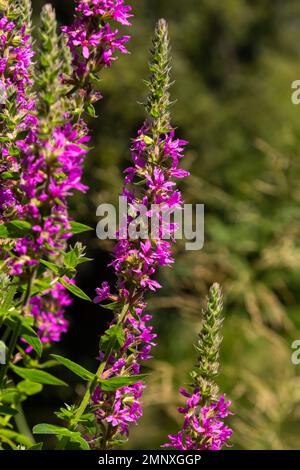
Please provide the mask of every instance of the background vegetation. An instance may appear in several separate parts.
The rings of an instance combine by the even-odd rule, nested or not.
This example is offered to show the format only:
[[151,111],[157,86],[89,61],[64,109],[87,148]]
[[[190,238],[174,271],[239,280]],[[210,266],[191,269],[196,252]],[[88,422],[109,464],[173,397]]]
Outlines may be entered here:
[[[135,15],[132,28],[131,55],[120,59],[113,68],[103,74],[102,90],[104,97],[97,108],[99,119],[95,121],[93,148],[86,164],[85,178],[90,187],[88,195],[78,194],[73,201],[73,215],[76,220],[96,226],[95,210],[101,202],[116,202],[122,183],[122,171],[128,159],[130,142],[143,118],[143,107],[136,103],[143,101],[145,92],[142,79],[147,78],[147,52],[156,18],[165,17],[170,25],[175,83],[172,92],[177,100],[173,108],[174,122],[179,129],[180,136],[191,141],[184,164],[193,174],[182,187],[186,202],[205,203],[206,213],[204,250],[197,252],[186,252],[183,244],[178,243],[175,268],[160,273],[164,287],[150,303],[150,308],[155,314],[155,325],[159,338],[145,399],[145,414],[140,426],[134,430],[128,448],[158,448],[168,433],[177,429],[178,385],[187,382],[189,370],[194,360],[193,344],[201,323],[201,310],[209,285],[216,280],[222,284],[225,296],[225,320],[220,386],[233,402],[235,415],[230,422],[234,430],[233,448],[248,449],[300,449],[300,367],[291,363],[291,341],[300,338],[300,243],[299,187],[300,109],[291,103],[291,83],[300,77],[300,3],[296,0],[167,0],[133,0]],[[90,368],[95,367],[99,337],[109,319],[107,311],[76,301],[70,311],[70,330],[56,349]],[[92,232],[87,242],[88,255],[96,261],[83,265],[78,284],[90,294],[100,282],[110,276],[107,272],[110,244],[100,242]],[[29,410],[33,422],[51,419],[51,413],[63,402],[70,402],[82,393],[80,386],[74,381],[71,391],[46,391],[38,406]],[[52,0],[61,21],[68,22],[72,14],[72,0]],[[42,1],[34,0],[34,9],[37,16]]]

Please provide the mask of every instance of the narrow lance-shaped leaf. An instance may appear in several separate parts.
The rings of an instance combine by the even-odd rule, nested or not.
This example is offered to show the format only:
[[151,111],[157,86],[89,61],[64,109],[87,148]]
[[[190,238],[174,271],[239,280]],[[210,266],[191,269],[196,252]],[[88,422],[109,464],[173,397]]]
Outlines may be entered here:
[[60,278],[59,281],[62,285],[74,295],[84,300],[91,301],[90,297],[81,289],[77,286],[73,284],[66,282],[64,279]]
[[73,235],[82,233],[87,231],[91,231],[94,230],[93,228],[87,225],[77,222],[74,221],[70,223],[71,229],[71,233],[72,231]]
[[88,443],[82,438],[80,433],[72,431],[64,427],[54,425],[45,423],[42,423],[34,426],[33,431],[34,434],[44,434],[55,435],[60,438],[61,437],[67,437],[72,441],[78,443],[81,450],[90,450]]
[[90,372],[86,369],[80,365],[70,360],[59,355],[51,354],[51,358],[52,357],[58,362],[63,365],[77,375],[85,380],[92,381],[95,377],[93,373]]
[[51,374],[42,370],[32,369],[28,368],[28,369],[13,365],[10,365],[11,369],[18,375],[24,379],[27,379],[33,382],[50,385],[61,386],[67,386],[67,384],[61,380],[57,378]]

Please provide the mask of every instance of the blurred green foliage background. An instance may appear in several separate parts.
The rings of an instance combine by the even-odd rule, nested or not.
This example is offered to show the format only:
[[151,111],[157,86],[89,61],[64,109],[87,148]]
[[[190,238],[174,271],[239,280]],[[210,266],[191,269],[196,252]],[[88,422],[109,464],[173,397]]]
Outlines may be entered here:
[[[91,123],[94,147],[86,161],[85,180],[91,188],[87,195],[77,194],[73,201],[73,215],[76,220],[96,226],[95,210],[101,202],[116,202],[122,186],[122,170],[128,162],[130,141],[144,117],[143,107],[138,104],[146,95],[142,79],[147,78],[147,53],[156,19],[164,16],[169,22],[172,47],[174,84],[172,94],[174,99],[173,120],[180,136],[190,141],[184,165],[192,174],[182,186],[185,202],[205,204],[205,247],[199,252],[185,251],[183,243],[177,243],[175,268],[160,273],[163,289],[149,301],[149,310],[153,313],[159,343],[149,367],[149,384],[144,399],[144,416],[139,426],[133,429],[128,448],[155,449],[165,442],[167,433],[177,431],[181,421],[175,409],[180,401],[178,386],[186,383],[194,358],[193,344],[201,324],[201,310],[209,287],[215,280],[222,284],[225,297],[225,321],[219,381],[221,388],[233,402],[234,415],[230,423],[234,430],[233,445],[236,449],[300,449],[300,367],[291,363],[292,342],[300,337],[300,216],[299,212],[300,192],[300,108],[291,103],[291,83],[300,77],[300,4],[298,0],[149,0],[133,0],[134,14],[129,56],[123,57],[103,73],[102,93],[104,97],[97,109],[99,118]],[[99,337],[109,319],[107,312],[77,300],[70,310],[70,331],[55,350],[89,367],[95,367]],[[101,281],[112,276],[106,268],[111,244],[98,241],[94,232],[84,240],[94,262],[83,265],[78,282],[90,295]],[[67,391],[45,391],[37,407],[29,404],[32,424],[39,420],[53,420],[52,412],[64,402],[70,403],[83,393],[71,374],[67,378],[73,386]],[[60,22],[69,22],[72,16],[73,0],[53,0]],[[44,1],[33,0],[36,18]]]

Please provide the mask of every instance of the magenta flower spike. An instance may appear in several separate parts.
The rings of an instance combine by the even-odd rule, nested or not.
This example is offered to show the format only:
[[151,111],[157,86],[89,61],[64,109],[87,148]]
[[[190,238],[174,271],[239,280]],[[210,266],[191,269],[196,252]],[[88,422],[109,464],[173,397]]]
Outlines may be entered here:
[[[13,0],[5,13],[0,12],[1,50],[0,63],[1,72],[0,89],[1,105],[4,109],[0,123],[2,130],[0,172],[1,181],[0,196],[0,222],[9,228],[13,225],[17,238],[1,246],[1,254],[6,274],[32,285],[40,267],[40,260],[62,265],[67,241],[72,235],[68,201],[75,191],[86,192],[88,188],[82,183],[83,165],[88,152],[89,132],[84,120],[86,114],[94,115],[93,104],[102,97],[89,80],[97,80],[103,64],[100,56],[113,53],[115,48],[125,52],[121,45],[126,39],[119,37],[114,25],[118,22],[129,26],[130,6],[125,6],[123,1],[77,2],[73,26],[63,28],[64,38],[58,35],[55,13],[51,5],[45,5],[42,10],[39,43],[39,56],[34,59],[30,25],[31,3],[27,0],[17,1]],[[26,303],[26,315],[33,315],[42,342],[46,344],[57,341],[67,329],[67,322],[64,317],[65,307],[71,303],[65,287],[58,280],[58,276],[50,273],[52,278],[43,292],[30,297]],[[83,43],[80,57],[84,62],[85,74],[79,78],[76,63],[80,47],[73,45],[72,34],[74,24],[87,34],[92,47],[88,55]],[[74,274],[69,271],[64,276],[66,283],[73,283]]]
[[116,58],[115,52],[128,53],[125,44],[130,40],[129,36],[121,36],[114,24],[119,23],[126,26],[130,26],[129,18],[132,17],[131,10],[131,6],[125,5],[124,0],[76,0],[76,14],[72,25],[63,27],[63,30],[66,34],[68,38],[68,44],[72,52],[73,58],[73,64],[79,80],[89,75],[95,75],[104,67],[109,67]]
[[[155,343],[156,335],[149,323],[152,317],[145,313],[146,305],[146,295],[162,287],[155,278],[158,268],[172,265],[173,261],[171,249],[172,240],[164,239],[162,229],[157,236],[144,239],[124,238],[121,232],[128,232],[133,218],[129,214],[125,226],[119,229],[119,237],[113,252],[113,259],[111,263],[117,278],[117,288],[114,293],[106,281],[96,290],[95,302],[112,301],[111,306],[114,311],[114,320],[102,339],[100,345],[100,377],[119,383],[125,386],[110,390],[97,385],[92,397],[98,422],[97,434],[88,437],[91,447],[111,448],[116,440],[126,438],[129,433],[129,425],[136,423],[142,415],[141,398],[145,386],[140,374],[142,362],[151,358],[151,351]],[[186,177],[189,173],[178,168],[183,156],[183,151],[187,142],[175,137],[175,133],[170,123],[169,106],[170,69],[169,62],[169,43],[167,25],[164,20],[160,20],[155,31],[150,67],[152,74],[148,84],[149,90],[148,100],[146,104],[147,118],[133,141],[131,152],[133,165],[125,170],[125,183],[122,195],[126,197],[132,208],[142,204],[147,208],[148,222],[153,215],[151,208],[153,204],[159,205],[162,211],[167,210],[171,213],[182,205],[181,195],[176,185],[176,179]],[[173,227],[164,227],[172,239]]]

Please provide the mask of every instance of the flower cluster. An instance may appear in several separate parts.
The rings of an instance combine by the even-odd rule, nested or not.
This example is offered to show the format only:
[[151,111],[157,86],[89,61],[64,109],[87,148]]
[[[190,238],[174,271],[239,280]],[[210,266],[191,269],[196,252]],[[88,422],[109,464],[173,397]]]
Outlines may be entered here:
[[78,125],[78,129],[68,123],[62,127],[55,129],[47,139],[39,139],[36,129],[29,131],[25,140],[18,142],[18,146],[21,151],[20,170],[20,180],[16,191],[21,192],[22,208],[18,217],[31,223],[31,231],[29,235],[23,238],[19,238],[15,245],[13,252],[14,256],[9,259],[10,274],[15,276],[22,275],[28,267],[37,266],[41,257],[55,255],[56,250],[63,249],[65,240],[71,236],[68,213],[67,198],[75,190],[85,191],[86,187],[81,184],[82,167],[85,156],[88,150],[84,144],[89,140]]
[[[181,192],[177,189],[174,178],[182,178],[188,175],[188,172],[178,168],[178,164],[183,156],[183,148],[188,142],[174,138],[174,131],[171,129],[154,140],[153,129],[147,120],[138,133],[138,137],[133,142],[131,152],[134,165],[125,170],[126,176],[125,185],[122,193],[127,199],[134,214],[127,217],[127,226],[121,228],[123,236],[124,230],[129,236],[125,239],[119,240],[114,249],[112,265],[117,275],[121,297],[130,304],[133,293],[138,298],[143,298],[148,290],[155,291],[162,286],[153,278],[158,267],[170,266],[173,262],[171,250],[171,241],[167,240],[167,234],[171,237],[174,232],[174,224],[163,224],[163,213],[168,210],[170,214],[182,206]],[[139,239],[130,239],[129,227],[138,209],[141,205],[147,208],[147,218],[150,223],[152,217],[156,217],[160,227],[157,232],[157,237],[143,241]],[[155,205],[160,208],[159,212],[154,214],[151,208]],[[158,153],[155,162],[151,158],[154,152]]]
[[124,44],[131,38],[128,36],[119,36],[119,31],[112,26],[112,22],[117,22],[123,25],[129,26],[130,24],[128,20],[131,16],[131,7],[124,4],[124,0],[77,0],[76,13],[74,23],[70,26],[63,27],[63,31],[68,35],[68,43],[73,54],[73,64],[79,78],[90,73],[96,74],[104,66],[110,66],[115,57],[114,55],[117,49],[124,54],[128,52]]
[[[35,125],[36,119],[32,113],[34,109],[34,100],[28,90],[32,84],[32,70],[34,53],[32,49],[31,37],[27,30],[26,23],[19,19],[15,19],[9,10],[6,15],[0,12],[0,104],[1,113],[0,122],[1,135],[0,152],[1,156],[0,167],[1,186],[0,191],[0,221],[4,220],[13,213],[19,214],[22,210],[22,205],[15,194],[16,180],[9,175],[17,175],[20,170],[15,143],[20,133],[26,131],[30,126]],[[11,15],[14,19],[12,22]]]
[[[35,277],[41,259],[58,262],[67,240],[71,237],[70,220],[68,212],[68,198],[75,190],[85,192],[88,188],[81,182],[84,160],[88,151],[87,143],[89,139],[87,127],[82,117],[85,104],[79,103],[84,85],[76,85],[72,88],[65,82],[72,83],[72,77],[61,73],[62,55],[66,47],[57,33],[57,25],[54,12],[50,5],[44,6],[41,17],[40,58],[38,66],[37,90],[35,95],[31,92],[33,84],[33,50],[28,17],[23,22],[17,19],[17,12],[12,1],[10,16],[15,16],[15,22],[3,14],[0,18],[0,46],[1,50],[0,67],[1,71],[0,94],[3,119],[0,123],[4,137],[0,144],[2,159],[0,163],[0,177],[2,181],[0,192],[0,221],[5,224],[25,221],[16,241],[9,241],[0,249],[6,272],[11,276],[18,276],[27,281]],[[81,29],[80,37],[87,36],[91,42],[90,29],[95,22],[94,14],[100,22],[96,43],[93,35],[93,56],[109,54],[119,43],[121,49],[122,38],[116,39],[117,31],[110,31],[111,25],[107,21],[115,20],[127,25],[130,7],[125,7],[122,2],[103,1],[79,2],[76,9],[75,22]],[[64,319],[64,307],[70,303],[64,287],[51,281],[51,287],[29,301],[30,313],[36,318],[39,334],[44,342],[59,341],[61,333],[66,331],[67,323]],[[77,53],[74,49],[71,29],[65,27],[68,39],[76,62]],[[99,97],[99,92],[89,89],[89,102],[95,102]],[[73,112],[73,108],[81,110],[79,115]],[[84,48],[83,56],[87,55]]]
[[[8,270],[10,275],[28,277],[38,268],[40,258],[56,258],[64,248],[66,240],[71,236],[67,202],[67,196],[71,195],[73,190],[86,190],[81,182],[82,164],[87,151],[85,144],[87,137],[81,134],[81,128],[76,129],[67,122],[63,127],[55,129],[50,138],[46,139],[39,139],[36,129],[29,131],[25,139],[18,142],[18,146],[21,151],[20,170],[20,178],[16,193],[21,195],[20,199],[22,203],[18,218],[30,223],[31,229],[27,236],[17,239],[7,261]],[[44,343],[60,340],[61,333],[66,332],[67,323],[64,317],[64,307],[71,304],[69,296],[65,293],[65,288],[57,283],[50,290],[46,289],[41,295],[33,296],[29,304],[29,313],[35,317],[39,335]]]
[[[150,358],[151,348],[155,345],[154,340],[157,336],[152,331],[152,327],[148,325],[152,317],[141,313],[146,306],[132,308],[132,313],[128,311],[123,323],[123,331],[124,335],[118,356],[111,355],[102,374],[102,378],[109,379],[114,377],[131,376],[140,374],[140,365],[141,361]],[[139,400],[145,387],[141,381],[120,388],[113,392],[107,392],[99,387],[97,387],[92,397],[92,401],[96,406],[96,414],[97,418],[100,423],[108,423],[108,428],[109,432],[107,437],[112,438],[116,432],[128,436],[128,425],[131,423],[136,423],[142,415],[142,409]],[[100,353],[100,359],[103,360],[103,354]],[[116,326],[112,325],[111,330]]]
[[223,423],[223,419],[232,414],[228,409],[231,403],[230,401],[226,401],[222,394],[216,403],[212,403],[208,406],[201,406],[202,395],[199,389],[195,389],[191,395],[184,389],[180,389],[181,394],[187,398],[186,407],[179,407],[178,411],[184,415],[184,422],[182,431],[169,435],[169,442],[162,447],[171,447],[178,450],[220,450],[226,444],[233,431]]
[[56,342],[60,341],[61,334],[66,332],[68,327],[67,321],[65,318],[65,313],[64,308],[69,306],[71,303],[70,297],[66,294],[65,289],[61,284],[57,283],[54,290],[53,288],[46,291],[43,296],[33,296],[30,300],[29,304],[30,312],[35,319],[39,331],[39,335],[42,343]]
[[[113,300],[115,307],[115,317],[107,334],[116,327],[121,328],[124,336],[118,347],[112,348],[105,360],[105,352],[101,351],[100,358],[103,362],[102,377],[134,376],[139,374],[141,361],[149,358],[155,335],[147,324],[152,317],[143,313],[146,307],[145,296],[150,291],[155,291],[162,286],[154,279],[157,269],[162,266],[170,266],[173,262],[171,250],[171,241],[164,239],[164,235],[169,234],[171,238],[175,228],[172,224],[161,226],[156,237],[149,239],[130,238],[130,227],[135,215],[128,215],[124,226],[119,228],[119,239],[114,249],[112,263],[117,279],[117,293],[112,295],[106,282],[96,290],[97,296],[94,302],[101,302],[107,299]],[[187,142],[176,138],[169,121],[168,110],[169,100],[164,101],[170,84],[168,58],[168,40],[166,21],[160,20],[154,38],[153,62],[156,66],[152,67],[153,73],[150,83],[150,93],[151,109],[148,113],[148,117],[133,142],[131,150],[133,165],[125,170],[125,183],[122,195],[128,199],[133,214],[141,204],[147,208],[147,219],[149,223],[154,215],[151,208],[155,203],[161,209],[157,217],[161,221],[163,211],[167,210],[171,213],[182,206],[181,192],[177,189],[174,179],[186,177],[189,173],[177,167],[183,156],[183,149]],[[107,428],[105,439],[121,434],[128,434],[128,423],[137,422],[142,413],[139,401],[144,386],[142,381],[137,379],[136,383],[107,393],[98,386],[93,397],[94,404],[99,406],[97,416],[101,425]],[[152,93],[151,87],[160,86],[160,93]],[[158,115],[155,119],[151,112],[156,108],[160,109]],[[124,237],[124,231],[129,236]],[[159,104],[157,100],[163,100]]]

